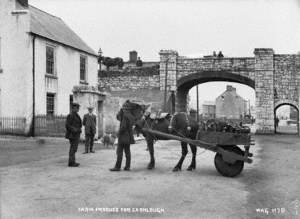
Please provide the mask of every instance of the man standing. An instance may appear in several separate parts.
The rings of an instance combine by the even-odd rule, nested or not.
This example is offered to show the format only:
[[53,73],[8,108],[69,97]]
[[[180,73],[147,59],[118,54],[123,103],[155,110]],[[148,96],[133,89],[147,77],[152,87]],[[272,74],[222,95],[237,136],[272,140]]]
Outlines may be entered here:
[[96,152],[93,149],[94,138],[96,131],[96,117],[93,113],[93,107],[88,107],[88,113],[84,115],[83,120],[83,124],[85,127],[85,150],[84,154],[88,153],[90,149],[91,154]]
[[117,160],[114,168],[111,168],[110,171],[120,171],[123,155],[123,150],[125,153],[126,159],[126,163],[124,169],[125,171],[129,171],[130,169],[131,158],[130,145],[134,143],[133,130],[132,131],[134,118],[131,114],[126,108],[130,108],[130,103],[129,101],[125,102],[125,103],[122,108],[117,115],[117,119],[120,121],[120,125],[118,137],[117,156]]
[[275,127],[278,128],[279,120],[279,119],[276,115],[275,122]]
[[70,143],[69,158],[68,166],[71,167],[78,167],[80,163],[76,163],[75,160],[75,153],[77,152],[80,136],[81,131],[82,123],[80,116],[78,114],[80,105],[77,103],[73,103],[72,106],[72,112],[67,116],[66,123],[66,133],[65,137],[68,139]]

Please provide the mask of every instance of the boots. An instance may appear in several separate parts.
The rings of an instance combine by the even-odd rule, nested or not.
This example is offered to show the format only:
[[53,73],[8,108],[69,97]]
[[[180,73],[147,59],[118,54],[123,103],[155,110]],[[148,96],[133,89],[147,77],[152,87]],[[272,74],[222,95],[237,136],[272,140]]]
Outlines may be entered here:
[[90,153],[95,153],[94,149],[93,151],[93,146],[91,146],[90,149]]
[[124,169],[126,171],[130,171],[131,157],[132,156],[128,155],[126,157],[126,163]]
[[71,167],[77,167],[81,164],[74,162],[76,163],[69,163],[68,166]]
[[122,156],[118,155],[117,158],[117,160],[114,168],[111,168],[110,171],[120,171],[122,160]]

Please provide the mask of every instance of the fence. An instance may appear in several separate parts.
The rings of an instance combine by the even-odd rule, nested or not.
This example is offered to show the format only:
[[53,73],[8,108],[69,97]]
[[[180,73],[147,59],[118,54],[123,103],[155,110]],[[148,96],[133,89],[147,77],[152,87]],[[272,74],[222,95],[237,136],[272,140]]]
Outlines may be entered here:
[[24,117],[0,117],[0,134],[6,135],[5,134],[19,135],[23,135],[25,134],[26,124],[26,118]]
[[62,116],[53,115],[55,116],[40,115],[37,115],[35,118],[35,135],[38,136],[44,136],[59,137],[63,137],[65,134],[65,128],[66,116],[62,115]]

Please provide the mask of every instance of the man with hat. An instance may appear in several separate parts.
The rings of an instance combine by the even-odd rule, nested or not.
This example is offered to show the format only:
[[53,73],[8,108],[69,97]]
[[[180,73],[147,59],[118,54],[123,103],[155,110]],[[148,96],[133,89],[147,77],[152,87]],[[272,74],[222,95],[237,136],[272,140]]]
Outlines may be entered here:
[[131,112],[137,105],[136,103],[130,102],[128,99],[123,105],[117,115],[117,120],[121,121],[120,122],[120,125],[118,135],[117,157],[117,160],[115,165],[114,168],[111,168],[110,171],[120,171],[123,155],[123,150],[125,153],[126,161],[124,169],[125,171],[129,171],[130,169],[131,159],[130,144],[134,144],[133,127],[133,123],[135,119]]
[[77,103],[73,103],[72,106],[72,112],[67,116],[66,123],[66,132],[65,137],[70,140],[68,141],[70,142],[69,159],[68,166],[71,167],[78,167],[80,163],[76,163],[75,158],[75,154],[77,151],[80,137],[82,125],[82,121],[79,115],[78,114],[80,105]]
[[85,150],[84,154],[88,153],[90,151],[91,153],[95,153],[95,151],[93,149],[94,138],[96,131],[96,117],[93,113],[93,108],[94,107],[90,106],[88,108],[88,113],[84,115],[83,120],[83,124],[85,127]]

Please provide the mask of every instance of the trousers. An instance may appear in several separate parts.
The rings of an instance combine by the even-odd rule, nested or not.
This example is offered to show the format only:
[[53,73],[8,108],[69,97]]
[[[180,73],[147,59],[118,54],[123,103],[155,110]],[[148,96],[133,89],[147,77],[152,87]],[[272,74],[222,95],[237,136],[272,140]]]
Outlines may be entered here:
[[95,135],[90,134],[86,134],[85,137],[85,152],[88,152],[90,149],[90,152],[93,151],[94,137]]
[[122,143],[118,144],[117,149],[117,160],[115,166],[117,168],[121,168],[122,160],[123,156],[123,152],[124,150],[126,159],[125,168],[130,168],[131,160],[130,144],[120,144]]
[[75,163],[75,154],[77,151],[79,142],[79,138],[71,138],[73,139],[69,139],[70,144],[69,157],[69,165],[71,165]]

